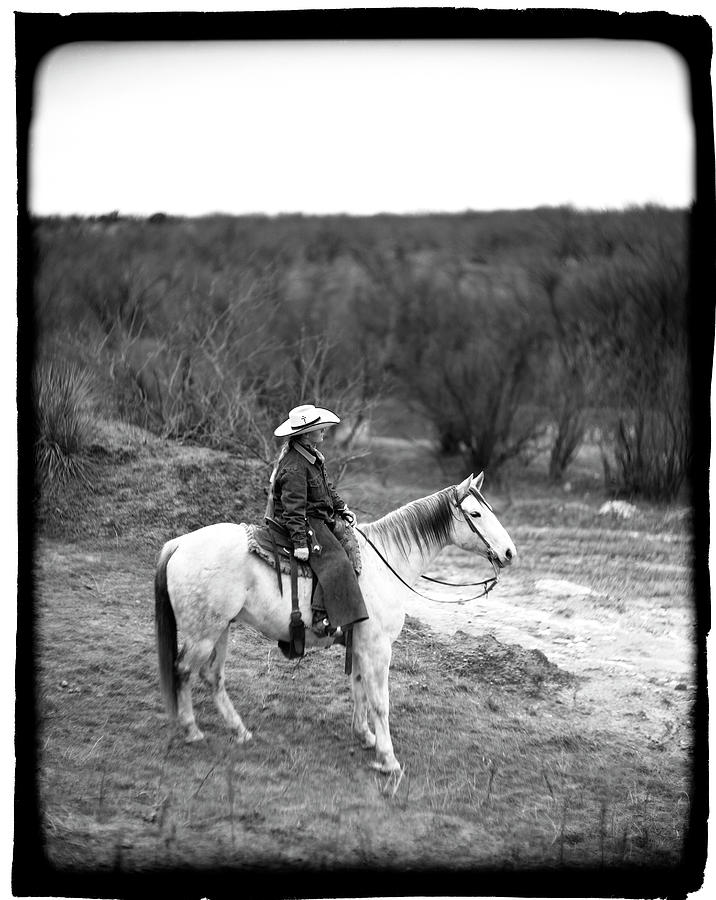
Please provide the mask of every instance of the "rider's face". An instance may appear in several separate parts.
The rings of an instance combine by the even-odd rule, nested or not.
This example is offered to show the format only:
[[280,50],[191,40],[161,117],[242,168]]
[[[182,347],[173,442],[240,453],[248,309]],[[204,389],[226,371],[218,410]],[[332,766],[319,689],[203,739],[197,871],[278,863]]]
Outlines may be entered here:
[[298,440],[306,446],[315,446],[322,443],[323,441],[326,429],[322,428],[304,435]]

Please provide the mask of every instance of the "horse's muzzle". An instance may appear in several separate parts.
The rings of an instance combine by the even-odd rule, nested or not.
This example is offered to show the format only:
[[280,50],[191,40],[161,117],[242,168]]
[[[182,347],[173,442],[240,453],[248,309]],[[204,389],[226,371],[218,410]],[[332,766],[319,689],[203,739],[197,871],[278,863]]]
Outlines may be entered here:
[[494,551],[492,551],[491,561],[495,563],[499,569],[503,569],[507,566],[511,565],[517,555],[515,548],[507,548],[502,555]]

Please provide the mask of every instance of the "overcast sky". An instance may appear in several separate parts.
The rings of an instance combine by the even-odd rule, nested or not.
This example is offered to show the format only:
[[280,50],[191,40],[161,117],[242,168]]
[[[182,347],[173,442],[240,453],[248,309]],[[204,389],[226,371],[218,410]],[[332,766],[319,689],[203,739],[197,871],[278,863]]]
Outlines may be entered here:
[[691,201],[693,186],[693,136],[686,67],[674,50],[650,42],[595,41],[467,41],[337,41],[72,44],[54,50],[39,68],[31,136],[30,205],[35,214],[102,213],[117,209],[123,214],[245,212],[363,213],[510,208],[571,203],[578,207],[601,208],[653,202],[682,207]]

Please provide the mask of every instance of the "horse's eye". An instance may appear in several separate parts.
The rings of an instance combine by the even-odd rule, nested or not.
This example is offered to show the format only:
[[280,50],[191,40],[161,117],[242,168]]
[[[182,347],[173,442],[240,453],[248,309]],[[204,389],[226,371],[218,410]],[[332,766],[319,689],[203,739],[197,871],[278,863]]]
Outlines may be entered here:
[[473,511],[470,513],[471,517],[476,518],[481,517],[481,513],[478,511]]

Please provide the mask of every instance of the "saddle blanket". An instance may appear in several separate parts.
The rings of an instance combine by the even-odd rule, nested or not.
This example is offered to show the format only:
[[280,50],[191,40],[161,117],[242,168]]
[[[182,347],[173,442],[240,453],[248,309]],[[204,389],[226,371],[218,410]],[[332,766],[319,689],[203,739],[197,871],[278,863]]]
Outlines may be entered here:
[[[285,574],[290,574],[290,565],[292,554],[292,546],[268,526],[242,523],[247,532],[249,551],[254,553],[270,565],[275,568],[275,557],[272,536],[276,539],[276,544],[281,572]],[[353,566],[356,575],[360,574],[362,566],[360,550],[352,528],[342,520],[337,520],[336,524],[335,535],[345,550]],[[313,574],[310,564],[297,560],[299,577],[311,578]]]

